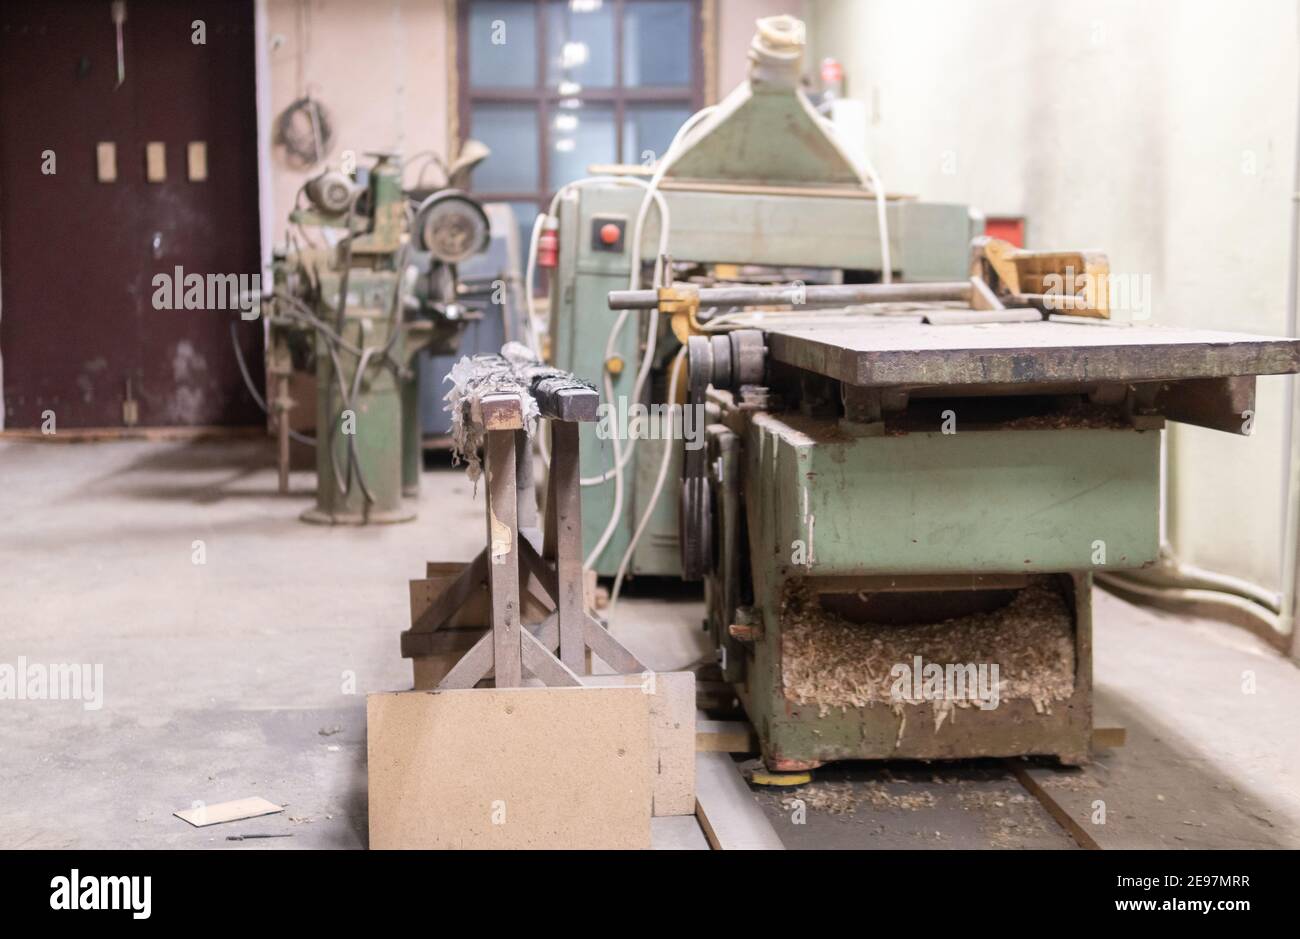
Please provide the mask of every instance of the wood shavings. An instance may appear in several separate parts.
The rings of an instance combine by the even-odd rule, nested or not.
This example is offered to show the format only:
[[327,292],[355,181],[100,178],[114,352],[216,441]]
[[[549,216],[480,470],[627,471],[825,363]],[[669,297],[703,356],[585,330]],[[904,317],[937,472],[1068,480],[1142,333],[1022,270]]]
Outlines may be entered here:
[[909,792],[899,794],[891,793],[883,784],[874,782],[861,784],[825,782],[820,782],[801,787],[796,792],[781,796],[780,801],[782,807],[789,811],[796,809],[799,801],[808,809],[834,815],[852,815],[865,803],[876,809],[889,808],[910,811],[914,811],[935,806],[934,796],[929,791]]
[[958,802],[965,811],[981,814],[981,829],[988,837],[992,848],[1019,848],[1025,846],[1025,841],[1048,831],[1041,813],[1037,808],[1038,804],[1027,793],[999,788],[990,790],[962,791],[957,794]]
[[1028,416],[1012,419],[1001,424],[1002,429],[1017,430],[1052,429],[1128,429],[1132,426],[1125,414],[1117,409],[1081,404],[1077,404],[1048,414]]
[[1018,792],[1008,789],[984,789],[986,790],[959,791],[957,795],[958,802],[966,810],[977,809],[982,810],[1001,809],[1014,805],[1028,804],[1029,798],[1024,792]]
[[1049,713],[1052,703],[1070,698],[1074,691],[1075,658],[1072,610],[1049,576],[1036,576],[1003,608],[935,622],[899,625],[854,622],[822,608],[816,593],[797,581],[788,589],[782,605],[782,682],[786,699],[798,705],[815,705],[823,718],[834,708],[888,706],[903,718],[909,705],[932,704],[936,730],[948,719],[956,719],[956,709],[981,705],[969,691],[963,697],[917,698],[909,681],[900,693],[893,669],[917,660],[942,665],[997,664],[997,700],[1028,699],[1039,713]]
[[1042,776],[1037,781],[1045,788],[1076,792],[1098,790],[1103,788],[1102,783],[1086,772],[1060,772],[1055,774]]

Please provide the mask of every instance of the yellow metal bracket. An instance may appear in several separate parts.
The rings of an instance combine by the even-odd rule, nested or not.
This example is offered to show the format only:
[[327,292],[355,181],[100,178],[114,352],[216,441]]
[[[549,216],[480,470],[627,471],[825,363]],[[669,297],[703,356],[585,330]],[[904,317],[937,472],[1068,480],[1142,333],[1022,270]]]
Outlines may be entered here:
[[704,331],[697,318],[699,309],[699,287],[688,284],[676,284],[658,289],[658,311],[669,316],[672,330],[680,342],[685,343],[691,335],[701,335]]

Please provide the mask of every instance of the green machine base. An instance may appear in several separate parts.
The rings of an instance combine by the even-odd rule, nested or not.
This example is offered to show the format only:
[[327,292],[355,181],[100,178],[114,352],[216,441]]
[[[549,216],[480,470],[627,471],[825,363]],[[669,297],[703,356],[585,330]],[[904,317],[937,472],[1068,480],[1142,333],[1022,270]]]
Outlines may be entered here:
[[[1091,746],[1092,630],[1090,595],[1093,569],[1139,566],[1155,557],[1157,546],[1159,433],[1128,429],[965,430],[960,433],[846,434],[840,419],[723,410],[723,422],[709,427],[719,565],[706,579],[712,628],[724,668],[756,729],[768,769],[790,773],[845,759],[929,759],[1047,755],[1071,765],[1087,761]],[[722,481],[743,479],[742,492]]]

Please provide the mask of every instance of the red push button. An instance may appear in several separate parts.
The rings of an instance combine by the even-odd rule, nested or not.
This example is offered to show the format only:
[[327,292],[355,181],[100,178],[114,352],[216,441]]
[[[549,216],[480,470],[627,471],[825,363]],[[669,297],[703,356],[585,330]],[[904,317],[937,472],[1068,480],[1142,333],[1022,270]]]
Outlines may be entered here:
[[607,245],[614,245],[618,243],[622,233],[620,227],[613,223],[607,223],[600,228],[599,235],[602,242]]

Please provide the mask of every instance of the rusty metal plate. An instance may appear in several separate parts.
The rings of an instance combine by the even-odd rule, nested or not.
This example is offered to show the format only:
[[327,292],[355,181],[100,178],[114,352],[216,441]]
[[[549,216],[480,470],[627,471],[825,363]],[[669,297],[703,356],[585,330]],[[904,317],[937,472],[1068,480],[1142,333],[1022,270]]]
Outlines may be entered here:
[[949,325],[862,321],[863,317],[829,315],[816,322],[763,324],[772,360],[813,371],[841,381],[866,386],[1128,382],[1292,373],[1300,369],[1300,340],[1149,325],[1119,326],[1052,322]]

